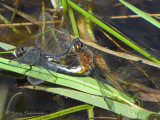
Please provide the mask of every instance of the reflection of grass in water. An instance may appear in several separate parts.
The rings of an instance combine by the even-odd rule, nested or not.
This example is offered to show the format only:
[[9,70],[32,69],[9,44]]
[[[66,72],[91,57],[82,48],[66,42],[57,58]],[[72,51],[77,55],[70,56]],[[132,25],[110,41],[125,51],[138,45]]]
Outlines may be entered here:
[[5,107],[5,104],[7,96],[8,90],[8,86],[6,86],[6,85],[1,83],[0,86],[0,120],[2,120],[4,113],[5,108],[4,110]]
[[12,99],[10,99],[5,112],[8,113],[14,109],[15,108],[12,108],[16,106],[14,105],[16,102],[16,101],[19,97],[17,96],[22,95],[22,92],[17,92],[19,93],[15,93],[11,98]]

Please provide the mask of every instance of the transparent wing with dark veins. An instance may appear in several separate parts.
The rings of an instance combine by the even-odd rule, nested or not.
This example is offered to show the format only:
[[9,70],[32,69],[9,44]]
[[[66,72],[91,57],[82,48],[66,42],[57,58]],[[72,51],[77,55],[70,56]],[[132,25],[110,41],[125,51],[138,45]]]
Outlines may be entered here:
[[[39,20],[42,22],[39,26],[39,30],[37,35],[35,41],[37,47],[42,49],[42,50],[46,49],[46,47],[50,44],[55,42],[52,42],[53,38],[54,36],[55,38],[55,28],[54,23],[49,23],[45,22],[48,21],[52,22],[53,20],[53,19],[50,14],[46,12],[44,14],[43,11],[40,15]],[[43,24],[43,18],[44,16],[44,20],[45,20]],[[43,28],[45,29],[42,29]],[[42,31],[43,30],[45,31]]]
[[[38,33],[35,40],[36,45],[37,46],[30,49],[24,54],[20,57],[16,59],[14,59],[20,63],[24,63],[27,64],[31,66],[35,66],[39,68],[38,73],[36,70],[35,72],[33,71],[29,73],[28,77],[28,81],[33,85],[37,85],[51,78],[52,77],[54,77],[50,71],[56,72],[57,70],[56,64],[50,63],[44,54],[44,52],[48,54],[60,54],[66,51],[70,46],[70,36],[67,30],[61,29],[58,31],[55,30],[54,23],[47,23],[47,21],[53,21],[53,18],[49,15],[51,14],[44,12],[46,13],[41,13],[40,17],[40,21],[42,21],[42,23],[40,24]],[[43,75],[41,71],[44,67],[46,71],[49,71],[50,75]],[[56,80],[56,77],[55,78]],[[41,80],[42,79],[44,80]]]
[[[55,23],[45,23],[45,25],[42,24],[44,23],[41,23],[39,29],[36,39],[36,45],[39,49],[40,48],[45,52],[49,54],[57,55],[60,54],[64,53],[70,48],[71,38],[69,32],[67,30],[63,29],[56,30],[54,24]],[[53,19],[50,14],[45,12],[45,14],[41,13],[40,17],[40,21],[43,21],[43,16],[44,14],[45,21],[53,21]],[[44,27],[44,32],[42,31],[42,27]]]
[[[31,72],[30,73],[27,77],[29,82],[33,85],[37,85],[44,82],[52,77],[55,78],[55,79],[52,80],[56,80],[56,79],[55,74],[54,76],[51,72],[48,71],[50,70],[55,72],[56,75],[57,68],[56,65],[52,63],[52,64],[51,66],[49,61],[48,63],[48,61],[45,57],[45,55],[44,57],[41,53],[40,58],[35,64],[36,67],[39,67],[39,73],[33,71]],[[50,73],[50,75],[48,76],[44,74],[42,74],[41,69],[43,69],[46,68],[44,69]],[[29,77],[31,76],[36,76],[34,77]],[[37,79],[40,78],[42,79]]]
[[40,53],[38,49],[39,48],[34,47],[30,49],[20,57],[15,59],[15,61],[19,62],[20,63],[28,64],[29,65],[33,65],[38,61],[40,57]]
[[28,82],[33,85],[38,85],[46,81],[44,80],[38,79],[33,77],[27,76]]
[[71,41],[71,37],[68,31],[64,29],[63,30],[62,28],[58,30],[56,34],[57,40],[58,38],[58,42],[59,44],[61,49],[60,53],[57,54],[63,53],[69,49],[70,47]]

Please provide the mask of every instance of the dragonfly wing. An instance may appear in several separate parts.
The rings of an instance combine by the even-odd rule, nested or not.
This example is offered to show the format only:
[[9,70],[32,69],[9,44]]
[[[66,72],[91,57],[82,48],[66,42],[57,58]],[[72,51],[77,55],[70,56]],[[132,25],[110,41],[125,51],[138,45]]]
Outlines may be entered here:
[[[40,68],[39,69],[38,71],[40,72],[36,72],[32,71],[28,76],[28,78],[27,76],[29,82],[33,85],[37,85],[42,83],[46,81],[52,77],[53,80],[56,80],[56,75],[55,77],[56,73],[57,69],[56,64],[52,63],[51,63],[41,54],[40,58],[39,59],[35,65],[35,66]],[[44,74],[42,74],[42,69],[46,71],[47,71],[48,75]],[[55,72],[55,73],[54,75],[50,72],[52,71]],[[29,77],[31,76],[36,76],[34,77]]]
[[27,76],[28,82],[33,85],[37,85],[42,83],[46,81],[39,79],[33,77]]
[[36,44],[37,47],[42,49],[42,50],[46,49],[46,48],[50,43],[55,35],[55,28],[54,23],[47,23],[46,21],[54,22],[53,21],[53,19],[50,14],[46,12],[42,12],[40,15],[39,20],[42,22],[39,26],[39,30],[35,40]]
[[[51,76],[53,80],[57,80],[56,79],[57,65],[55,63],[47,61],[49,60],[45,58],[45,56],[40,57],[43,59],[39,60],[44,62],[40,62],[39,65],[42,66],[44,67],[42,68],[46,68],[44,69],[48,71],[47,72],[51,75],[49,76],[42,75],[45,81],[46,80],[47,80],[51,78]],[[52,74],[53,71],[55,73],[53,74]],[[51,71],[52,71],[52,72],[51,72]]]
[[54,55],[61,55],[61,54],[65,55],[65,54],[68,50],[70,47],[71,42],[71,38],[69,32],[67,30],[63,29],[59,29],[56,33],[56,37],[53,37],[52,41],[50,41],[50,45],[49,43],[45,49],[46,52]]
[[115,109],[114,104],[111,99],[105,91],[105,89],[110,91],[104,84],[101,80],[98,84],[99,84],[100,90],[103,96],[103,97],[107,104],[109,109],[112,110],[114,110]]
[[55,30],[55,28],[54,23],[48,23],[45,21],[53,21],[53,19],[50,14],[46,12],[44,13],[42,12],[39,19],[41,19],[39,20],[43,22],[40,24],[38,33],[36,37],[36,45],[37,47],[42,49],[45,52],[49,54],[56,55],[65,55],[65,54],[68,50],[70,47],[71,39],[70,35],[68,31],[63,29]]
[[[13,66],[21,67],[21,63],[23,63],[29,65],[33,65],[39,60],[40,54],[40,53],[36,47],[30,49],[29,50],[20,57],[19,57],[13,60],[19,62],[15,65]],[[12,61],[10,64],[12,65]]]
[[62,28],[58,30],[56,34],[56,36],[58,40],[59,45],[61,49],[61,51],[59,52],[63,53],[69,49],[70,47],[71,41],[71,37],[68,31],[64,29],[62,29]]
[[111,90],[109,90],[105,84],[103,79],[99,77],[97,72],[99,71],[96,71],[95,75],[94,75],[96,79],[99,86],[100,91],[102,95],[102,96],[104,99],[107,105],[110,110],[114,110],[115,108],[114,104],[110,97],[106,92],[106,90],[110,91],[111,92]]

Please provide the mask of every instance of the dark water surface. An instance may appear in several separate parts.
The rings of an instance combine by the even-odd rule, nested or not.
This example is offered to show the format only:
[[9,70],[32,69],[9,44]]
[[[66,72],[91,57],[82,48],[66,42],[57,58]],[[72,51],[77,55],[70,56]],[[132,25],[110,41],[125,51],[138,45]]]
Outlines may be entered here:
[[[8,109],[7,113],[4,114],[5,119],[12,119],[14,114],[14,118],[24,117],[36,114],[48,114],[65,109],[78,105],[83,104],[83,103],[78,101],[55,94],[47,93],[43,91],[38,91],[30,90],[22,88],[17,88],[20,86],[26,85],[26,77],[22,75],[16,74],[2,70],[0,72],[2,75],[0,79],[1,84],[6,86],[7,95],[6,99],[6,103],[4,106],[4,111],[7,110],[8,105],[10,100],[15,96],[11,103],[10,107]],[[92,6],[93,13],[98,16],[106,22],[110,23],[116,27],[122,32],[131,38],[134,42],[148,51],[157,58],[160,59],[160,38],[159,29],[152,25],[141,18],[130,18],[112,19],[111,16],[122,16],[133,15],[134,13],[115,0],[94,0],[91,2],[84,0],[72,0],[85,8],[89,5]],[[160,83],[159,80],[159,75],[160,69],[150,67],[146,65],[137,64],[146,71],[149,76],[147,79],[144,74],[143,74],[134,66],[129,62],[125,60],[115,57],[112,55],[105,54],[101,52],[97,51],[94,53],[98,53],[103,54],[106,61],[110,64],[110,68],[117,76],[125,81],[132,83],[133,82],[139,82],[144,85],[159,90]],[[38,25],[32,25],[28,26],[31,32],[30,34],[25,26],[15,27],[21,32],[17,34],[12,31],[10,27],[0,27],[0,42],[7,43],[16,46],[22,45],[27,46],[35,46],[34,40],[36,39],[32,36],[36,35],[38,29]],[[18,7],[17,9],[23,12],[32,16],[38,20],[39,16],[41,12],[41,0],[19,0]],[[160,0],[126,0],[140,9],[151,14],[155,14],[160,13],[159,8]],[[88,120],[86,109],[85,111],[76,112],[76,113],[59,118],[56,120]],[[104,47],[107,47],[113,50],[118,50],[118,48],[103,35],[97,28],[99,28],[93,23],[94,28],[97,38],[103,38]],[[113,113],[99,108],[95,108],[95,116],[115,117],[118,116]],[[141,101],[143,102],[143,107],[156,112],[160,112],[160,107],[157,103],[153,102],[145,102]],[[1,6],[0,13],[2,15],[9,20],[11,19],[13,12]],[[15,23],[26,22],[30,22],[18,15],[15,16],[12,22]],[[139,54],[121,42],[116,41],[132,53]],[[2,2],[4,3],[14,8],[15,8],[14,3],[12,0]],[[49,0],[45,0],[46,8],[52,8]],[[12,59],[14,57],[11,55],[0,55],[3,57]],[[81,16],[75,12],[77,17]],[[1,20],[0,24],[4,24]]]

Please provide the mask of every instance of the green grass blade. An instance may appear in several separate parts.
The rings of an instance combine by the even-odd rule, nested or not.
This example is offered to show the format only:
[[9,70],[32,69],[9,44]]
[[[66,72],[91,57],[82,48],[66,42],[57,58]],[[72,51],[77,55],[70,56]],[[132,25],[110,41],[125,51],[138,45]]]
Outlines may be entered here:
[[93,106],[88,104],[83,104],[85,105],[81,105],[66,109],[58,112],[46,115],[37,117],[35,116],[27,118],[23,118],[22,120],[27,120],[25,119],[30,120],[48,120],[62,116],[72,113],[83,110],[93,108]]
[[140,53],[151,60],[159,64],[160,64],[160,61],[155,58],[145,51],[131,41],[126,38],[118,32],[105,24],[91,14],[87,12],[80,7],[78,6],[74,3],[69,0],[67,0],[67,3],[73,8],[80,13],[81,13],[86,17],[101,27],[105,30],[108,31],[108,32],[116,37],[129,46],[132,47],[132,48]]
[[[94,79],[89,77],[75,77],[63,74],[57,73],[55,73],[51,71],[50,72],[44,69],[41,69],[43,76],[49,76],[53,77],[46,81],[49,82],[57,84],[75,89],[80,91],[77,91],[69,89],[61,88],[63,89],[50,88],[46,86],[44,87],[38,87],[37,85],[36,89],[53,92],[76,99],[80,100],[87,103],[109,110],[108,106],[105,101],[103,96],[98,85],[97,80]],[[120,92],[108,85],[106,85],[108,89],[105,89],[105,92],[108,94],[107,99],[109,99],[113,101],[115,109],[112,109],[112,111],[129,117],[132,118],[143,118],[151,114],[158,114],[143,109],[132,103],[134,102],[131,98],[124,94]],[[12,71],[23,74],[24,72],[30,68],[31,67],[24,64],[22,64],[18,67],[12,66],[9,64],[9,60],[2,58],[0,58],[0,68]],[[39,73],[39,68],[33,66],[32,69],[32,70],[26,72],[26,75],[29,75],[30,72]],[[41,76],[36,76],[36,79],[37,78],[42,79]],[[17,62],[13,61],[11,62],[17,64]],[[57,78],[55,82],[55,77]],[[49,73],[51,72],[52,74]],[[35,77],[35,76],[31,76],[34,77]]]
[[93,105],[92,107],[87,110],[88,114],[88,118],[94,120],[94,109],[93,111],[94,107]]
[[[108,105],[107,106],[106,102],[103,97],[97,96],[74,90],[65,88],[55,88],[38,86],[35,88],[34,88],[30,86],[30,87],[28,86],[27,88],[46,91],[49,92],[58,94],[72,98],[77,100],[82,101],[89,104],[105,109],[109,110]],[[111,111],[133,119],[143,119],[143,120],[147,118],[148,116],[153,114],[158,115],[160,115],[160,114],[143,109],[139,107],[135,107],[127,105],[123,103],[113,100],[114,106],[115,107],[114,111]]]
[[68,7],[67,9],[67,1],[66,0],[62,0],[63,11],[63,15],[66,17],[67,11]]
[[75,19],[73,11],[71,7],[68,7],[68,10],[71,22],[74,33],[75,37],[79,38],[79,34],[78,30]]
[[148,15],[148,13],[142,11],[134,6],[123,0],[118,0],[125,5],[127,7],[137,14],[139,15],[147,21],[159,28],[160,28],[160,22],[155,19],[152,17]]
[[15,48],[15,46],[12,46],[12,45],[1,42],[0,43],[0,47],[7,51]]
[[[49,82],[72,88],[88,93],[96,95],[103,96],[99,87],[99,85],[96,80],[90,77],[84,76],[77,76],[79,77],[71,76],[67,75],[53,72],[54,71],[49,71],[45,69],[41,69],[41,74],[43,74],[43,77],[46,78],[51,78],[46,81]],[[5,69],[22,74],[24,74],[24,70],[25,71],[25,75],[33,75],[33,74],[30,73],[34,71],[34,76],[30,76],[33,77],[35,77],[35,75],[36,74],[40,76],[36,76],[36,78],[41,79],[43,79],[39,74],[39,68],[32,66],[32,69],[29,71],[27,71],[29,68],[30,70],[30,66],[25,64],[22,64],[17,67],[18,62],[14,61],[10,61],[12,62],[12,67],[10,64],[9,60],[2,58],[0,58],[0,67],[4,69]],[[128,104],[133,105],[131,104],[135,101],[133,99],[124,94],[120,92],[108,85],[107,84],[107,89],[105,91],[109,97],[115,98],[120,100],[122,102],[126,102]],[[56,80],[55,82],[55,78],[56,76]],[[15,67],[14,65],[15,63]],[[45,76],[47,77],[44,77]]]

